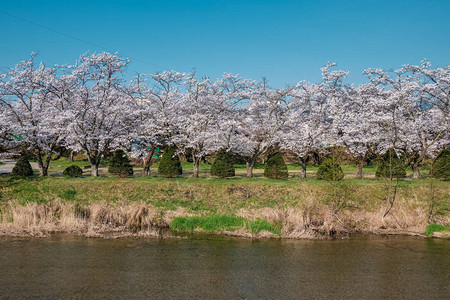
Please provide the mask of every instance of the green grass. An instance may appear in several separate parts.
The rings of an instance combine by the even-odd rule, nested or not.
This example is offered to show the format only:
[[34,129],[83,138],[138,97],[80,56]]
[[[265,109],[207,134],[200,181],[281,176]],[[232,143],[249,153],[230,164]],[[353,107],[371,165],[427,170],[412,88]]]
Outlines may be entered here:
[[[65,158],[61,158],[57,160],[54,160],[50,162],[49,173],[58,173],[62,172],[68,167],[72,165],[75,165],[81,168],[90,166],[90,165],[89,161],[85,160],[83,160],[71,161]],[[102,162],[99,167],[105,167],[107,166],[107,162],[103,161]]]
[[[217,232],[227,230],[245,229],[256,234],[264,229],[279,235],[279,228],[277,215],[266,214],[265,211],[278,212],[291,208],[301,210],[319,207],[335,203],[327,200],[333,186],[328,182],[316,179],[312,176],[303,180],[298,177],[291,177],[285,181],[261,177],[251,178],[240,177],[226,179],[209,177],[194,178],[188,177],[167,178],[163,177],[143,176],[128,178],[104,177],[92,177],[72,178],[60,176],[52,176],[43,178],[36,176],[24,179],[16,179],[6,175],[0,175],[0,184],[2,195],[0,202],[12,207],[32,203],[49,203],[53,201],[67,202],[77,205],[86,206],[97,203],[115,206],[127,205],[132,202],[145,203],[162,213],[176,210],[179,217],[189,213],[190,217],[176,218],[172,226],[173,230]],[[382,180],[366,179],[362,180],[352,179],[344,179],[346,195],[349,205],[343,209],[347,212],[358,210],[377,213],[381,207],[385,207],[386,182]],[[425,210],[430,207],[430,182],[427,178],[418,180],[399,180],[395,208],[412,212]],[[448,216],[449,193],[450,181],[433,180],[435,215]],[[264,216],[264,220],[253,220],[237,217],[248,213],[257,216]],[[432,225],[439,229],[443,225]]]
[[[237,216],[242,211],[256,211],[260,209],[272,208],[276,210],[295,209],[324,205],[328,205],[329,192],[332,187],[330,183],[310,177],[304,180],[294,176],[284,180],[269,179],[264,177],[250,178],[233,178],[227,179],[207,177],[198,178],[186,177],[172,178],[144,176],[130,178],[102,177],[92,177],[72,178],[60,176],[53,176],[42,178],[36,176],[25,179],[14,179],[7,175],[0,175],[3,202],[13,205],[23,205],[29,203],[48,203],[54,200],[88,205],[98,203],[105,203],[116,206],[133,202],[142,202],[153,206],[156,210],[165,212],[180,210],[199,218],[216,215]],[[381,180],[367,179],[361,180],[344,178],[350,206],[346,209],[360,209],[371,212],[375,212],[385,205],[385,182]],[[430,205],[430,181],[426,180],[403,180],[399,182],[395,207],[404,207],[408,210],[427,209]],[[450,182],[434,180],[435,213],[444,216],[448,214],[448,205],[450,198],[448,193]],[[247,228],[251,231],[259,231],[266,226],[270,232],[272,225],[263,222],[247,221],[243,227],[243,219],[238,219],[240,228]],[[228,224],[226,221],[218,224]],[[194,225],[189,225],[189,229]]]
[[426,230],[426,234],[429,236],[433,235],[434,232],[442,232],[446,231],[450,232],[450,226],[446,226],[439,224],[434,223],[430,223],[427,227]]
[[[63,172],[64,169],[71,165],[76,165],[82,168],[86,166],[90,166],[89,162],[85,159],[71,162],[66,158],[59,158],[61,159],[51,161],[49,171],[50,175]],[[352,164],[340,164],[346,179],[351,179],[356,177],[356,167]],[[200,173],[200,177],[211,177],[210,172],[212,164],[210,163],[200,163],[199,167]],[[377,166],[375,165],[368,165],[363,168],[364,177],[370,179],[374,179]],[[300,177],[301,164],[288,164],[289,176],[292,177]],[[235,164],[236,174],[235,178],[245,178],[246,174],[246,164]],[[193,167],[192,163],[182,162],[183,173],[182,177],[188,177],[192,176],[192,171]],[[257,163],[253,167],[254,177],[263,177],[263,175],[265,164]],[[307,177],[314,178],[319,166],[320,165],[307,165]],[[107,161],[102,161],[100,168],[100,174],[103,176],[109,176],[106,170],[108,163]],[[158,161],[152,165],[150,169],[153,175],[157,174],[159,162]],[[422,177],[427,178],[429,166],[427,164],[422,170]],[[142,167],[138,167],[134,167],[135,176],[140,176],[140,172],[142,171]],[[411,168],[407,168],[407,177],[412,178],[412,172]],[[89,175],[89,170],[84,170],[85,175]]]
[[72,189],[67,189],[58,195],[60,198],[69,201],[74,200],[77,193],[77,191]]
[[[180,206],[190,211],[208,211],[213,212],[222,211],[233,212],[241,208],[284,207],[294,206],[300,204],[311,196],[318,199],[323,198],[324,190],[329,187],[330,183],[312,178],[302,180],[298,178],[292,178],[285,180],[268,179],[263,177],[255,178],[233,178],[229,179],[213,178],[199,178],[181,177],[172,179],[161,177],[137,177],[131,178],[99,177],[71,178],[59,176],[53,176],[45,178],[33,177],[29,179],[12,179],[8,176],[0,176],[0,182],[5,185],[4,198],[18,202],[49,201],[60,198],[69,201],[75,200],[90,203],[101,201],[111,202],[124,201],[143,201],[155,206],[173,210]],[[346,183],[356,190],[356,196],[361,204],[379,204],[383,197],[384,182],[380,180],[367,180],[345,179]],[[400,195],[405,195],[412,199],[417,191],[422,193],[425,198],[429,183],[425,180],[405,180],[399,182]],[[449,183],[442,181],[435,181],[434,185],[438,189],[443,190],[448,189]]]
[[280,229],[273,226],[265,220],[248,220],[242,217],[230,215],[223,215],[215,214],[215,215],[196,217],[178,217],[174,219],[171,225],[171,229],[181,231],[188,231],[192,232],[196,229],[201,229],[207,232],[220,232],[224,230],[230,231],[234,231],[241,228],[245,228],[251,232],[256,234],[264,230],[280,235]]

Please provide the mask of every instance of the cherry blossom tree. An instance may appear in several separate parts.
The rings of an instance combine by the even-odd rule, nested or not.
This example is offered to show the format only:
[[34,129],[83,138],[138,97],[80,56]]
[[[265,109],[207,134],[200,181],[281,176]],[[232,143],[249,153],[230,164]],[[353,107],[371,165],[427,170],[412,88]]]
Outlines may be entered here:
[[419,89],[424,100],[432,107],[442,112],[442,120],[447,127],[447,134],[450,130],[450,121],[449,117],[450,105],[450,66],[442,68],[430,69],[431,64],[427,60],[423,60],[421,66],[413,65],[407,65],[405,68],[420,76],[417,80],[419,84]]
[[253,177],[253,168],[259,155],[263,154],[273,146],[280,144],[281,140],[281,132],[288,116],[291,91],[295,88],[291,86],[286,88],[271,90],[265,79],[259,85],[255,86],[250,96],[250,102],[245,110],[241,111],[241,117],[239,127],[240,140],[245,147],[242,147],[240,154],[246,158],[247,178]]
[[246,108],[254,90],[256,83],[251,80],[245,79],[237,75],[226,73],[214,83],[215,95],[220,98],[222,102],[221,107],[221,111],[213,128],[215,132],[212,138],[214,139],[211,145],[211,151],[216,151],[223,149],[228,152],[239,154],[246,151],[247,145],[243,128],[240,125],[247,112]]
[[63,116],[65,108],[65,102],[69,94],[70,86],[65,85],[68,81],[58,79],[57,68],[47,68],[43,63],[35,64],[36,53],[32,53],[30,59],[20,63],[14,68],[0,76],[0,103],[2,116],[0,120],[0,126],[2,130],[1,138],[4,148],[11,149],[20,147],[37,160],[40,176],[47,176],[50,162],[55,148],[60,145],[66,133]]
[[91,176],[98,176],[98,167],[106,151],[113,149],[120,146],[129,145],[133,126],[136,119],[137,110],[133,102],[129,100],[122,85],[123,81],[121,73],[129,62],[116,54],[100,53],[90,55],[86,54],[80,57],[71,74],[77,83],[70,101],[70,106],[67,110],[66,117],[70,122],[67,128],[68,134],[66,140],[66,145],[75,151],[84,151],[91,165]]
[[246,159],[247,177],[253,177],[253,167],[259,156],[267,154],[270,149],[276,146],[293,151],[302,163],[301,177],[306,178],[306,162],[311,153],[325,153],[334,146],[345,146],[353,157],[357,168],[357,178],[362,178],[362,169],[372,151],[382,155],[390,148],[402,155],[413,170],[413,178],[419,178],[421,165],[441,149],[449,147],[450,66],[434,69],[426,59],[419,65],[406,65],[397,70],[369,69],[364,71],[370,82],[356,87],[345,83],[348,72],[334,69],[335,63],[328,63],[322,70],[322,80],[314,84],[303,82],[280,89],[272,89],[265,80],[258,83],[229,73],[214,81],[207,78],[200,79],[195,73],[187,74],[171,71],[137,76],[127,85],[122,75],[129,61],[116,54],[102,53],[82,56],[75,65],[49,67],[35,63],[35,54],[0,76],[0,148],[26,151],[37,160],[41,176],[46,176],[52,156],[58,147],[65,146],[75,151],[84,150],[90,162],[92,175],[97,176],[100,162],[106,152],[118,148],[129,148],[133,142],[132,155],[144,161],[144,175],[148,175],[152,157],[157,146],[176,144],[179,153],[192,156],[194,177],[198,177],[200,160],[207,154],[222,149],[241,155]]
[[436,85],[423,82],[423,80],[428,81],[427,77],[423,77],[423,73],[429,73],[428,63],[424,62],[421,67],[408,65],[389,73],[380,69],[370,69],[365,72],[372,82],[382,89],[375,99],[378,108],[377,117],[378,123],[382,129],[383,135],[378,147],[384,151],[390,147],[402,152],[406,159],[407,164],[413,168],[413,178],[418,179],[420,175],[420,170],[426,158],[431,156],[445,141],[446,135],[448,141],[448,119],[445,115],[445,96],[440,98],[435,96]]
[[400,69],[389,72],[379,69],[368,69],[364,71],[373,85],[377,87],[374,104],[375,104],[374,120],[380,128],[380,137],[376,147],[381,154],[393,148],[397,151],[403,149],[406,143],[406,126],[405,122],[407,113],[406,104],[408,100],[413,94],[414,86],[404,80],[404,70]]
[[[134,128],[136,135],[135,141],[139,146],[133,151],[132,155],[143,159],[143,176],[149,175],[151,160],[155,152],[156,147],[163,145],[163,143],[168,142],[177,130],[180,123],[180,111],[182,95],[182,86],[185,80],[185,74],[172,71],[148,75],[140,75],[135,77],[128,90],[128,94],[135,103],[138,110],[136,123]],[[149,84],[153,86],[148,87]]]
[[199,164],[202,158],[215,148],[216,125],[218,122],[219,116],[225,110],[224,103],[224,98],[221,97],[216,85],[208,78],[202,79],[198,79],[196,73],[192,73],[187,76],[185,84],[186,91],[183,95],[183,104],[179,108],[180,119],[179,124],[180,129],[170,140],[177,145],[179,152],[185,154],[190,153],[193,164],[193,177],[199,177]]
[[450,130],[449,114],[450,92],[450,67],[433,69],[430,68],[431,64],[427,60],[423,60],[420,66],[410,65],[404,66],[405,72],[410,71],[414,74],[406,79],[414,82],[416,90],[414,97],[410,97],[407,120],[408,140],[405,151],[408,153],[409,163],[413,169],[413,178],[420,178],[420,169],[427,157],[433,157],[437,150],[450,146],[450,138],[449,134]]
[[282,147],[293,151],[297,156],[301,163],[301,178],[306,178],[306,163],[309,155],[314,151],[323,152],[326,147],[338,144],[336,132],[337,127],[333,120],[338,116],[337,109],[339,104],[343,98],[342,92],[343,86],[343,81],[348,72],[339,70],[330,70],[336,65],[333,63],[328,63],[322,70],[322,81],[318,84],[312,84],[305,82],[300,82],[292,92],[292,100],[290,104],[290,113],[284,127],[282,141]]
[[375,150],[379,137],[379,127],[374,118],[375,116],[376,103],[379,92],[377,88],[372,84],[364,84],[355,89],[352,88],[348,89],[349,94],[343,98],[339,106],[339,112],[341,123],[339,126],[341,143],[345,145],[351,154],[356,164],[356,179],[363,179],[363,168],[370,156]]

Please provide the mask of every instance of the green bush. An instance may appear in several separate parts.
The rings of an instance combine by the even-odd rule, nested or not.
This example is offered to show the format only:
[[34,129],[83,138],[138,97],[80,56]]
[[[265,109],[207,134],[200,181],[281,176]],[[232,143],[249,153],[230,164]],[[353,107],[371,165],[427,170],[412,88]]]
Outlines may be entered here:
[[211,175],[220,177],[222,178],[231,177],[235,176],[235,169],[233,164],[231,160],[231,156],[224,150],[220,150],[217,157],[216,158],[213,163],[211,169]]
[[82,170],[79,166],[73,165],[72,165],[68,167],[63,171],[63,175],[69,177],[78,177],[82,176],[83,171]]
[[332,158],[326,158],[319,167],[316,176],[318,179],[330,181],[336,181],[341,180],[344,178],[344,174],[341,167],[337,161]]
[[446,180],[450,180],[450,151],[449,149],[445,149],[440,152],[440,153],[434,160],[432,167],[432,177],[442,179]]
[[108,172],[113,175],[120,177],[129,177],[133,176],[133,169],[127,156],[123,150],[116,150],[110,162],[109,163]]
[[284,179],[288,178],[288,171],[283,157],[281,153],[278,152],[269,157],[267,161],[264,172],[264,176],[269,178],[278,179]]
[[430,223],[426,228],[426,234],[429,236],[433,235],[434,232],[442,232],[446,231],[450,232],[450,227],[448,226],[443,225],[434,223]]
[[26,156],[22,156],[16,163],[13,169],[12,168],[11,176],[22,177],[28,177],[33,175],[33,171],[31,166]]
[[158,173],[161,175],[169,177],[175,177],[182,174],[182,167],[178,156],[174,147],[172,146],[168,146],[163,153],[158,169]]
[[376,177],[379,178],[394,178],[400,179],[406,177],[406,168],[403,159],[399,157],[393,149],[389,149],[383,156],[381,160],[379,161],[378,166],[376,173]]

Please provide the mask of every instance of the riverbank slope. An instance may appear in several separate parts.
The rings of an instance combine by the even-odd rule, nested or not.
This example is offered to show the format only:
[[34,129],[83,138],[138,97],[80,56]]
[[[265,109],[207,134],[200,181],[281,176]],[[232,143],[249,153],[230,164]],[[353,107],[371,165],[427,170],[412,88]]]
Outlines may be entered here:
[[[19,235],[46,236],[55,233],[67,233],[86,236],[160,236],[165,230],[195,232],[207,232],[249,237],[320,238],[357,232],[372,233],[425,235],[425,228],[432,221],[448,226],[450,222],[448,210],[450,184],[444,181],[402,180],[393,183],[379,180],[350,180],[334,183],[313,179],[301,180],[297,178],[286,180],[274,180],[262,178],[242,179],[196,178],[183,178],[141,177],[121,179],[112,177],[102,178],[74,178],[54,177],[13,180],[5,176],[1,178],[3,186],[2,199],[0,203],[0,235]],[[396,194],[391,210],[387,202],[388,190],[395,183]]]

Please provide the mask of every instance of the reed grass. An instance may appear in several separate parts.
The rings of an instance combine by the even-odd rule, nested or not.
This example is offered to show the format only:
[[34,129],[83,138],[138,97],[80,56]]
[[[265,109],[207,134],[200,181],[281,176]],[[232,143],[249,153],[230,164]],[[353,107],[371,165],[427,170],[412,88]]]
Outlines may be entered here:
[[[336,202],[330,200],[329,183],[311,178],[304,180],[295,177],[287,180],[277,180],[262,178],[223,179],[217,178],[194,178],[181,177],[172,179],[159,177],[139,177],[131,178],[97,177],[74,178],[56,177],[21,179],[13,179],[7,176],[0,176],[1,193],[0,208],[0,234],[49,234],[53,232],[65,232],[93,236],[110,231],[142,235],[152,235],[160,228],[168,227],[190,231],[201,230],[217,232],[230,231],[241,232],[244,236],[252,235],[257,236],[267,231],[272,236],[291,238],[317,237],[350,232],[403,232],[424,233],[429,222],[430,193],[428,180],[403,180],[399,182],[398,198],[390,214],[385,219],[381,219],[384,202],[383,181],[345,179],[349,200],[337,210]],[[434,200],[439,202],[435,207],[434,222],[448,226],[450,222],[448,211],[449,195],[449,183],[444,181],[434,181]],[[347,193],[340,194],[347,197]]]

